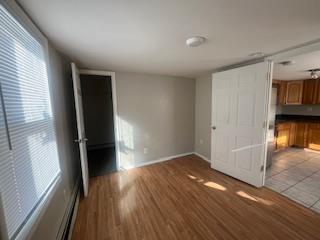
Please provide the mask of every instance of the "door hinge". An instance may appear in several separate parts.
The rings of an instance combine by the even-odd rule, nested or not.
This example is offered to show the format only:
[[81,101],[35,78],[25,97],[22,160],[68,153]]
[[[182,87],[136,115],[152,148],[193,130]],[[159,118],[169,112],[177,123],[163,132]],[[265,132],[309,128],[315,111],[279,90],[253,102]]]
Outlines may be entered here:
[[261,173],[264,169],[264,165],[262,165],[260,169]]
[[267,126],[267,122],[265,120],[263,123],[263,128],[266,128]]

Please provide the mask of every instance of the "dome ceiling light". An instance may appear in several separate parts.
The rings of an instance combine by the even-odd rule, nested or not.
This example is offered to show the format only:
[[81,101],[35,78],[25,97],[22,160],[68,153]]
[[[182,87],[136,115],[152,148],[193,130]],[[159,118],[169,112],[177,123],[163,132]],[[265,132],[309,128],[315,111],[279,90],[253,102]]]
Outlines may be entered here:
[[186,45],[189,47],[197,47],[204,43],[206,40],[206,38],[201,36],[195,36],[188,38],[186,41]]

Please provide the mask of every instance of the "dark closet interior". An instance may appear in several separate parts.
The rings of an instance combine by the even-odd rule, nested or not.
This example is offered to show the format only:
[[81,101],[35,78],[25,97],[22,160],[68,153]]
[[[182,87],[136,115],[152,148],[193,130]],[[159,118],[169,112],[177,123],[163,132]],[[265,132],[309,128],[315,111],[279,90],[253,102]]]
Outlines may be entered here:
[[88,140],[87,144],[88,164],[90,177],[104,175],[111,172],[116,171],[115,144],[113,109],[112,96],[112,85],[110,76],[85,75],[81,75],[81,80],[82,96],[84,116],[86,136]]

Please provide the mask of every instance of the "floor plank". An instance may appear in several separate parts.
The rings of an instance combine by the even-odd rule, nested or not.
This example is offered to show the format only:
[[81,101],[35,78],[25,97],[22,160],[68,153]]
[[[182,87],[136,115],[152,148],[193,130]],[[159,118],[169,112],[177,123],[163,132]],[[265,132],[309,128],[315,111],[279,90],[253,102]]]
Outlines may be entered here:
[[193,154],[189,156],[148,166],[110,174],[105,176],[90,179],[90,192],[87,198],[80,201],[77,218],[73,232],[73,239],[142,239],[147,240],[160,239],[205,239],[209,240],[222,239],[282,239],[298,239],[302,240],[315,239],[320,239],[320,214],[314,212],[267,188],[257,189],[211,169],[208,163]]

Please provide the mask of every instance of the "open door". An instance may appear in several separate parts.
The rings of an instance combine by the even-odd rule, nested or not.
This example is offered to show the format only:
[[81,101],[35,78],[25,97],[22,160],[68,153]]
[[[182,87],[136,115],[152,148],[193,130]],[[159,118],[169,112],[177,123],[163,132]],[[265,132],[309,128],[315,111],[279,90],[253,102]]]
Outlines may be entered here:
[[87,141],[85,133],[84,121],[83,112],[82,97],[81,88],[80,77],[78,69],[75,63],[71,63],[72,71],[73,82],[74,94],[75,101],[76,115],[77,121],[78,135],[78,139],[74,140],[79,144],[80,154],[81,164],[82,174],[83,186],[84,194],[85,198],[88,195],[89,181],[88,167],[87,154],[86,143]]
[[212,133],[211,150],[212,168],[257,187],[263,186],[264,180],[265,165],[267,146],[266,142],[268,123],[268,114],[271,85],[272,62],[263,62],[247,66],[216,73],[212,74]]

